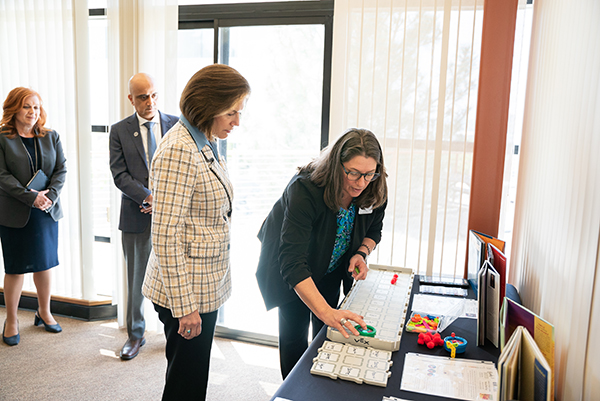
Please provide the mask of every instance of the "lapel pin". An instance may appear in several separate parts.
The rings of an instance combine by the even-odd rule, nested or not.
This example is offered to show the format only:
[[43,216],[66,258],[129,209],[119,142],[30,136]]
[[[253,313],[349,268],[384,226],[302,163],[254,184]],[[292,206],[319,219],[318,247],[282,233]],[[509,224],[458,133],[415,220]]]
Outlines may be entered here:
[[137,132],[136,132],[134,133],[134,137],[136,137],[140,134]]

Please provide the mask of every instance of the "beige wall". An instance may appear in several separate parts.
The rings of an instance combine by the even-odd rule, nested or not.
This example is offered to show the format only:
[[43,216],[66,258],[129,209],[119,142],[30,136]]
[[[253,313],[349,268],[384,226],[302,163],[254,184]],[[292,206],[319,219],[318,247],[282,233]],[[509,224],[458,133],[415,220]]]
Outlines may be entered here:
[[509,281],[518,286],[524,304],[555,326],[556,349],[555,354],[556,400],[590,400],[599,398],[600,360],[597,356],[597,341],[600,324],[598,282],[598,250],[600,229],[600,98],[600,3],[596,0],[582,0],[575,2],[556,0],[535,0],[520,168],[517,191],[516,211]]

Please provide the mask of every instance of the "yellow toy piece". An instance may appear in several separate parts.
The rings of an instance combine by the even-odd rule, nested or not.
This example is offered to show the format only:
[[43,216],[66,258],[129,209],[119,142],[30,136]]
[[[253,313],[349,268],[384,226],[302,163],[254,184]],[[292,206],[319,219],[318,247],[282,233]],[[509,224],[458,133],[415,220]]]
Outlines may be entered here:
[[451,351],[451,358],[455,358],[456,354],[456,347],[459,345],[457,344],[453,344],[452,342],[448,341],[446,341],[446,345]]

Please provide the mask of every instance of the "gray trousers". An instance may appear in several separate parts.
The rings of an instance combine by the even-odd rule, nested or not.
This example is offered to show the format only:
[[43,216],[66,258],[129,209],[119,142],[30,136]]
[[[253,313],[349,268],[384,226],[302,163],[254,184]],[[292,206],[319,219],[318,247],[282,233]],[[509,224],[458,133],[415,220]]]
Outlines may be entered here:
[[145,329],[144,310],[143,306],[144,298],[141,291],[143,282],[150,253],[152,248],[151,237],[151,224],[149,224],[146,230],[141,233],[132,233],[122,232],[122,238],[123,248],[127,271],[127,286],[128,290],[127,299],[127,331],[130,339],[141,339],[144,335]]

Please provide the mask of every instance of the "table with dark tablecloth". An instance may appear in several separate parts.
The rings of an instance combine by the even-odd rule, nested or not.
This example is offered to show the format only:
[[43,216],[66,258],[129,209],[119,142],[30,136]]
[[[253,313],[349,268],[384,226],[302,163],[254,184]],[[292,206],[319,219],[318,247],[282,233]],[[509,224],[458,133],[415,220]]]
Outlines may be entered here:
[[[310,371],[313,361],[326,338],[327,325],[318,334],[300,360],[282,384],[272,399],[279,397],[295,401],[341,400],[346,401],[381,401],[383,396],[392,396],[408,400],[438,400],[451,399],[400,390],[404,360],[407,352],[448,357],[449,353],[442,346],[431,349],[417,343],[418,334],[404,331],[401,338],[399,351],[393,353],[392,358],[393,364],[390,370],[391,375],[385,388],[366,384],[359,384],[341,379],[334,380],[325,376],[312,375]],[[467,350],[461,354],[457,354],[457,358],[490,361],[496,363],[499,355],[499,350],[492,345],[488,341],[484,347],[476,347],[476,332],[477,320],[470,318],[458,318],[447,328],[442,333],[442,338],[454,332],[457,336],[465,338],[468,342]],[[410,318],[413,296],[419,292],[419,275],[415,276],[407,312],[406,321]],[[468,298],[475,299],[475,293],[470,287]]]

